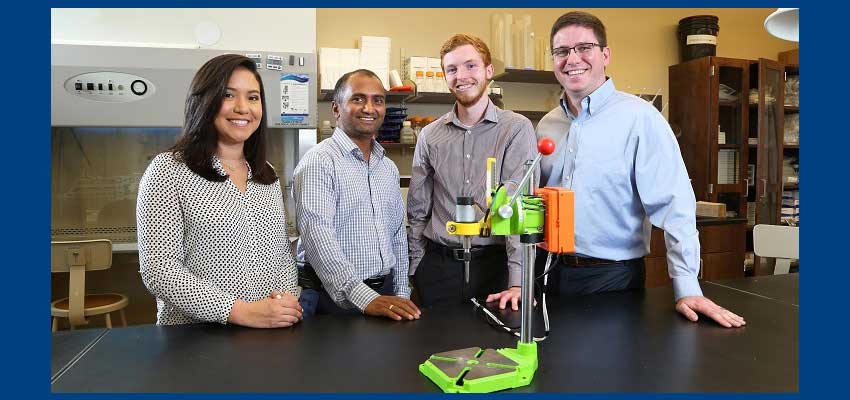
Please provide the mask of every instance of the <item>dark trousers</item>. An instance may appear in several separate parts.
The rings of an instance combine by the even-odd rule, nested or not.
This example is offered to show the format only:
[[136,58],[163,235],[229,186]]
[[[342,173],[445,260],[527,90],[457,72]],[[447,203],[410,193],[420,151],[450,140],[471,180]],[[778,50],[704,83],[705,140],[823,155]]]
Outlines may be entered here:
[[[601,292],[640,289],[645,287],[645,263],[643,258],[615,262],[604,264],[581,266],[567,265],[553,254],[553,266],[550,273],[548,294],[563,296],[578,296]],[[547,252],[538,249],[536,267],[538,276],[544,271]]]
[[492,293],[497,293],[507,288],[508,275],[506,250],[504,246],[486,246],[475,248],[471,255],[469,284],[465,282],[463,261],[459,261],[451,248],[428,241],[425,253],[418,266],[412,280],[417,292],[420,306],[434,306],[463,303],[472,297],[483,298]]
[[[331,298],[323,287],[312,287],[303,289],[298,303],[302,306],[304,319],[316,315],[323,315],[334,314],[338,315],[347,314],[361,314],[361,311],[355,307],[348,309],[338,306]],[[394,286],[394,275],[391,271],[385,278],[382,286],[378,287],[369,285],[380,295],[395,295]],[[300,273],[303,273],[303,269]]]

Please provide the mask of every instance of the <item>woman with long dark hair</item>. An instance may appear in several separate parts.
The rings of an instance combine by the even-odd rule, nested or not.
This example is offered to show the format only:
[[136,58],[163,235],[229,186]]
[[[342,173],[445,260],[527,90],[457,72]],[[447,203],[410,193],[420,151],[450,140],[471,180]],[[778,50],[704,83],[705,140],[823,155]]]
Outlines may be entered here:
[[291,326],[301,320],[302,310],[294,294],[297,281],[297,272],[287,236],[282,191],[275,171],[266,160],[265,97],[262,81],[253,60],[232,53],[212,58],[200,68],[193,79],[185,104],[183,134],[172,148],[154,158],[141,180],[138,194],[137,218],[140,271],[143,282],[157,300],[157,324],[178,324],[211,321],[266,328]]

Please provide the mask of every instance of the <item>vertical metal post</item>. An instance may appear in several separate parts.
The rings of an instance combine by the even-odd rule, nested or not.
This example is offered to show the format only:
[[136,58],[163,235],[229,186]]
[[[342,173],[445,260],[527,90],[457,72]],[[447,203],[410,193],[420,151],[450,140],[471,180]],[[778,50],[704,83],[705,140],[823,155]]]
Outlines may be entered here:
[[[524,251],[522,276],[521,299],[521,320],[520,343],[532,343],[533,300],[534,284],[534,272],[536,251],[536,247],[535,243],[523,243]],[[526,171],[528,178],[527,183],[524,187],[518,188],[518,191],[522,190],[528,195],[533,195],[534,189],[534,169],[537,159],[535,162],[527,161],[525,165]]]
[[522,282],[521,301],[521,322],[520,343],[531,343],[532,339],[532,319],[533,303],[534,267],[536,252],[535,244],[523,244],[525,252],[523,260]]

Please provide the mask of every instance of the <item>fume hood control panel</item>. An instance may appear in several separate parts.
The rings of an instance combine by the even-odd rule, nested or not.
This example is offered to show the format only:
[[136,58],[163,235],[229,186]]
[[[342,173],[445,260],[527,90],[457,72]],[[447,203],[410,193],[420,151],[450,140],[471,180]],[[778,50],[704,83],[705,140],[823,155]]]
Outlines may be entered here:
[[155,93],[157,87],[149,80],[140,76],[126,73],[102,71],[103,72],[91,72],[77,75],[67,79],[64,86],[67,93],[94,101],[117,103],[138,101],[149,97]]
[[245,54],[255,62],[265,90],[265,118],[268,128],[297,129],[308,129],[317,127],[318,112],[317,105],[318,86],[317,59],[314,53],[305,53],[250,50],[198,49],[122,46],[82,45],[51,43],[51,125],[77,127],[181,127],[184,122],[185,102],[193,79],[199,68],[211,59],[222,54]]

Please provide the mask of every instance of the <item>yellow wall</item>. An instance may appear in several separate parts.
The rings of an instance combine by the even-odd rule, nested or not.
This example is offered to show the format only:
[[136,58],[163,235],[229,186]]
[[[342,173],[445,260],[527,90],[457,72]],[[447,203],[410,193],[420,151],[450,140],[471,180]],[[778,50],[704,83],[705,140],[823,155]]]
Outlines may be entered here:
[[[585,9],[600,18],[606,26],[612,54],[612,61],[607,74],[614,78],[618,88],[635,93],[645,88],[644,92],[654,93],[661,87],[663,95],[667,93],[667,67],[679,62],[676,30],[680,19],[688,16],[709,14],[718,16],[720,28],[718,36],[717,56],[752,59],[765,58],[776,59],[778,53],[798,47],[797,43],[785,41],[769,35],[763,28],[764,19],[775,9]],[[453,33],[463,32],[478,35],[490,44],[490,16],[495,13],[511,13],[515,19],[524,14],[532,15],[533,32],[548,38],[551,25],[557,17],[572,9],[317,9],[317,47],[355,48],[359,35],[387,36],[392,39],[391,68],[398,69],[402,47],[407,55],[438,56],[441,43]],[[554,106],[552,93],[553,89],[540,85],[502,85],[506,91],[505,107],[532,110],[544,110]]]

